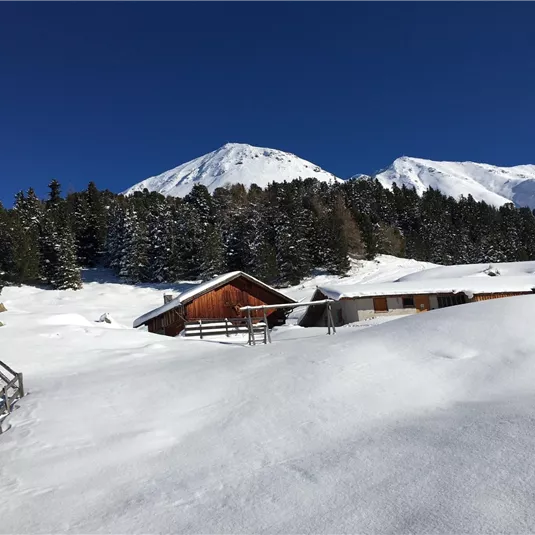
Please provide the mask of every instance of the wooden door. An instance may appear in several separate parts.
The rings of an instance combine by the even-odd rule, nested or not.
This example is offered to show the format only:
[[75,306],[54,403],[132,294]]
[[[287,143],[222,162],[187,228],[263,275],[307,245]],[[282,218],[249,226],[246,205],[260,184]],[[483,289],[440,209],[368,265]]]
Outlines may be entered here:
[[386,297],[374,297],[373,299],[374,307],[374,311],[377,312],[388,312],[388,308],[387,301]]
[[429,311],[430,309],[430,300],[428,295],[416,295],[414,296],[414,300],[415,308],[416,308],[418,312]]

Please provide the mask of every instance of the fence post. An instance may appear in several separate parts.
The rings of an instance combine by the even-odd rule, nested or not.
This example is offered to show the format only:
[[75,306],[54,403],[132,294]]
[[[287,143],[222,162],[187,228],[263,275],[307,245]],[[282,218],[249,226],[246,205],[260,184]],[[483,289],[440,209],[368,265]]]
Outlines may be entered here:
[[334,335],[335,333],[336,335],[336,329],[334,323],[334,321],[332,315],[331,302],[327,303],[327,315],[328,331],[328,335],[332,334],[331,333],[331,327]]
[[199,320],[199,325],[200,335],[200,339],[204,338],[203,337],[202,328],[202,320]]
[[228,326],[228,320],[229,319],[225,318],[225,323],[226,337],[229,337]]
[[249,345],[256,345],[255,341],[255,337],[252,323],[251,312],[249,308],[247,311],[247,319],[249,334]]
[[8,389],[9,388],[5,387],[3,389],[3,395],[4,399],[5,407],[7,414],[10,414],[10,407],[9,400]]
[[265,325],[264,339],[264,343],[271,343],[271,336],[270,334],[267,319],[266,310],[264,307],[263,312],[263,317]]
[[[332,314],[332,304],[330,303],[328,303],[328,313],[331,327],[332,327],[333,334],[336,334],[336,330]],[[330,328],[329,330],[329,334],[331,334],[330,332]]]
[[19,395],[21,398],[25,395],[23,379],[23,375],[22,373],[18,373],[17,375],[18,377],[19,391]]

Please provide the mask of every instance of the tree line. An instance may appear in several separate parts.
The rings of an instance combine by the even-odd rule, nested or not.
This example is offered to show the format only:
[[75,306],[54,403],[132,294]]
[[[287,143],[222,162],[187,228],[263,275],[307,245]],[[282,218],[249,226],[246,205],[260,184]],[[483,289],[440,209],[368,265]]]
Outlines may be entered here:
[[385,189],[376,179],[354,180],[332,184],[310,179],[273,183],[263,189],[254,185],[248,190],[240,184],[218,189],[211,195],[203,185],[196,185],[185,198],[168,197],[144,190],[127,197],[98,189],[92,181],[84,191],[61,195],[61,186],[55,179],[50,183],[48,198],[40,201],[32,189],[17,194],[13,208],[6,209],[0,205],[0,284],[45,283],[56,289],[80,288],[80,268],[104,265],[111,268],[126,281],[133,283],[207,279],[228,271],[243,270],[271,284],[282,286],[297,284],[318,268],[343,276],[350,269],[350,258],[372,259],[380,253],[443,264],[454,264],[529,260],[535,258],[535,217],[529,208],[516,208],[511,204],[496,208],[469,196],[457,200],[431,188],[420,197],[413,189],[394,186],[392,190]]

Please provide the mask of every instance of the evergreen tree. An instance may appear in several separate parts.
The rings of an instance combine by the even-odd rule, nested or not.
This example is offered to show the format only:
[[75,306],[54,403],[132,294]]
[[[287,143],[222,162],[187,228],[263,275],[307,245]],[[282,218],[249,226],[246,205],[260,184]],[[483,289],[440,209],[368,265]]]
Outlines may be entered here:
[[75,243],[73,234],[69,224],[65,201],[61,197],[60,184],[54,179],[49,185],[50,190],[49,197],[46,203],[46,209],[44,214],[41,235],[41,249],[42,271],[47,282],[55,289],[78,289],[82,286],[79,268],[77,264]]
[[147,276],[149,280],[160,282],[173,281],[173,263],[169,257],[174,253],[174,242],[172,234],[173,230],[173,216],[170,205],[163,199],[159,199],[150,206],[147,222],[148,242],[147,254],[148,262],[148,269]]
[[34,282],[40,280],[40,254],[39,247],[41,223],[43,212],[43,207],[32,188],[27,191],[26,197],[21,191],[16,196],[15,201],[13,222],[17,232],[14,273],[14,279],[17,283],[30,282]]
[[105,264],[119,274],[121,267],[123,253],[125,234],[125,211],[122,203],[118,201],[111,203],[110,209],[105,250]]
[[188,218],[188,236],[191,244],[186,251],[185,263],[188,267],[188,273],[190,277],[205,279],[211,278],[226,271],[225,252],[221,230],[216,222],[214,202],[205,186],[195,185],[190,193],[184,199],[189,209],[185,213]]
[[8,211],[4,209],[3,205],[0,202],[0,286],[5,286],[12,276],[13,266],[13,237],[11,228],[10,219]]
[[75,194],[74,203],[74,215],[72,224],[74,228],[76,241],[78,259],[82,265],[92,267],[98,264],[103,255],[105,246],[107,230],[107,217],[101,194],[96,187],[95,182],[90,182],[86,190],[79,194]]
[[146,226],[139,216],[135,206],[129,206],[126,211],[124,221],[123,241],[120,262],[120,268],[119,275],[129,282],[133,283],[146,282],[150,281],[150,277],[148,277],[148,245],[149,241]]

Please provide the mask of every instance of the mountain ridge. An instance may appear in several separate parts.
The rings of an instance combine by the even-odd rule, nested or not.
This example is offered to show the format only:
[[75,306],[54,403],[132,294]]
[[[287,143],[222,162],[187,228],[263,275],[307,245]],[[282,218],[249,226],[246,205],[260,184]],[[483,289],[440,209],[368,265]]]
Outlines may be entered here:
[[[285,151],[239,143],[227,143],[218,149],[137,183],[122,193],[128,195],[146,188],[167,195],[183,197],[189,193],[195,184],[205,185],[210,192],[228,184],[242,184],[249,188],[253,183],[263,188],[272,183],[312,177],[324,182],[342,182],[342,179],[317,165]],[[519,206],[527,206],[535,210],[535,165],[531,164],[503,167],[469,161],[461,162],[437,161],[403,155],[386,168],[374,175],[384,187],[391,189],[394,183],[412,188],[420,195],[430,187],[455,198],[471,195],[475,199],[498,207],[511,202]],[[371,177],[366,174],[356,174],[349,178],[364,179]]]
[[535,209],[535,165],[527,164],[508,167],[494,166],[490,164],[467,161],[463,162],[436,161],[406,156],[402,156],[394,161],[389,167],[378,173],[376,177],[383,186],[391,189],[395,181],[398,186],[414,187],[420,196],[429,186],[447,195],[457,198],[470,195],[476,200],[483,201],[495,206],[500,206],[512,202],[518,206],[528,206]]

